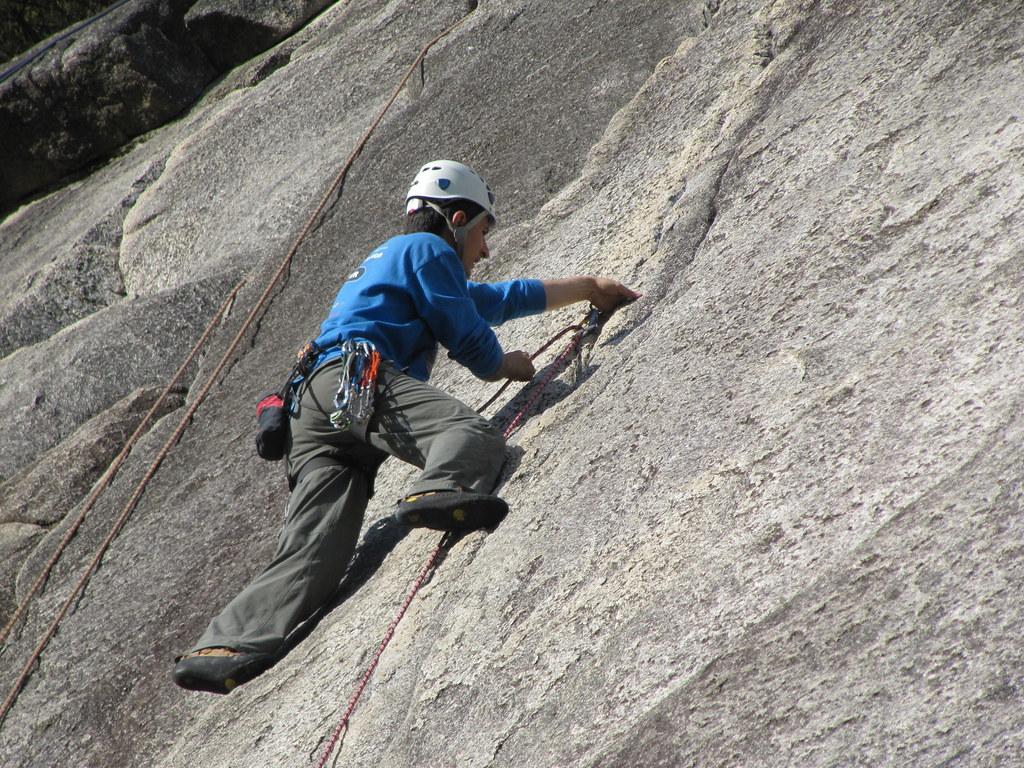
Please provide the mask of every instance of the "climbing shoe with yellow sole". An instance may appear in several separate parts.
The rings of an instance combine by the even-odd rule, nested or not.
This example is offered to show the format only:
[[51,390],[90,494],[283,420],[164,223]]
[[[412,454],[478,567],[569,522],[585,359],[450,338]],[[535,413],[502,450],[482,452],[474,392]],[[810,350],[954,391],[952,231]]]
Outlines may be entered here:
[[498,496],[461,491],[437,491],[408,496],[400,502],[394,516],[397,522],[414,527],[423,527],[441,530],[468,530],[480,528],[490,528],[498,524],[508,513],[508,504]]
[[177,658],[173,674],[174,682],[179,686],[187,689],[222,694],[227,694],[236,687],[256,677],[272,665],[274,658],[271,654],[240,652],[230,648],[217,647],[203,649]]

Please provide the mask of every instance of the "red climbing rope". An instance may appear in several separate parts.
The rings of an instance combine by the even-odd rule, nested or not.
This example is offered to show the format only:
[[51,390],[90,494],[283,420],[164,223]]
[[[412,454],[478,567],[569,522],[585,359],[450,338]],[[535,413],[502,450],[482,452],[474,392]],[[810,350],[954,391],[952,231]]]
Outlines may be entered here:
[[347,730],[349,721],[363,692],[377,667],[381,657],[394,635],[398,625],[420,589],[430,577],[440,558],[443,551],[448,547],[451,534],[446,533],[434,549],[412,586],[399,611],[386,630],[384,637],[349,702],[346,710],[330,737],[316,768],[323,768],[342,735]]
[[[548,349],[553,343],[571,331],[578,331],[583,329],[583,324],[572,324],[564,328],[560,331],[531,355],[530,359],[534,360],[542,353]],[[508,379],[495,393],[495,394],[476,410],[481,413],[497,400],[513,382],[513,379]],[[505,435],[506,439],[509,436]]]
[[[544,378],[535,388],[526,404],[515,415],[503,432],[504,437],[508,439],[521,421],[540,397],[546,387],[558,372],[560,365],[574,353],[579,347],[584,332],[580,329],[563,351],[558,356],[551,365],[550,369]],[[550,342],[543,349],[549,346]]]

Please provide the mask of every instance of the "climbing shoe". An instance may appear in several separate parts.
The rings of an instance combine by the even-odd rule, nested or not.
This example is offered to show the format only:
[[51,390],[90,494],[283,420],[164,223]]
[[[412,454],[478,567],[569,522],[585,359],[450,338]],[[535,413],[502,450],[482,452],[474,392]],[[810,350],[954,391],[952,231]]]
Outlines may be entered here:
[[174,682],[182,688],[220,694],[226,694],[236,687],[256,677],[272,665],[274,657],[270,654],[238,652],[233,649],[217,647],[203,649],[177,658],[173,674]]
[[394,517],[397,522],[414,527],[425,527],[440,530],[465,530],[494,527],[508,514],[508,504],[498,496],[461,491],[438,491],[408,496],[399,503]]

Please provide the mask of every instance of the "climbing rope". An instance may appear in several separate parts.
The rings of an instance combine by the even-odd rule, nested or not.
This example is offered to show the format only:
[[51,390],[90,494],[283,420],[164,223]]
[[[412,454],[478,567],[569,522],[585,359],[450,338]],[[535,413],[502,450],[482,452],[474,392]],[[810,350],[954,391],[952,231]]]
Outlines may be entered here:
[[30,602],[48,578],[50,573],[101,495],[105,491],[139,439],[144,435],[151,422],[193,362],[202,348],[233,303],[244,281],[234,287],[212,318],[201,336],[164,389],[91,491],[78,515],[66,532],[57,548],[0,634],[0,643],[4,642],[27,608]]
[[[443,553],[456,541],[453,532],[446,532],[431,553],[409,591],[399,611],[388,627],[383,638],[349,701],[344,713],[328,739],[316,768],[323,768],[326,764],[342,736],[346,733],[353,713],[385,650],[394,636],[397,628],[419,590],[435,570]],[[576,331],[569,343],[550,365],[546,375],[534,388],[528,401],[517,412],[502,432],[506,441],[541,396],[544,390],[558,372],[562,364],[585,345],[595,341],[603,323],[599,318],[600,313],[593,308],[583,323],[569,325],[556,334],[530,356],[533,360],[566,334]],[[510,378],[489,400],[477,409],[480,413],[494,402],[500,394],[514,381]]]
[[[191,422],[194,415],[232,359],[236,351],[282,279],[289,270],[294,257],[300,246],[312,231],[332,199],[340,194],[349,170],[411,77],[421,65],[430,49],[464,23],[472,14],[472,10],[440,33],[424,46],[374,120],[361,137],[302,229],[256,303],[252,308],[205,385],[181,419],[172,436],[159,452],[123,509],[91,562],[27,661],[0,709],[0,724],[2,724],[32,672],[42,653],[102,560],[106,552],[136,507],[146,488],[164,460]],[[212,331],[215,322],[211,322],[208,331],[189,355],[185,368]],[[72,535],[67,535],[52,560],[54,564],[71,540]],[[244,279],[233,290],[224,306],[228,306],[243,284]],[[23,605],[15,614],[19,617],[26,611]],[[5,635],[14,624],[13,620],[5,630]]]
[[[569,332],[583,329],[582,324],[572,324],[562,329],[530,356],[531,361],[535,359],[559,339]],[[508,379],[495,393],[492,397],[479,407],[477,408],[477,412],[482,412],[497,400],[513,382],[513,379]]]
[[549,371],[542,380],[534,389],[529,400],[514,416],[504,430],[503,435],[507,440],[526,415],[544,392],[544,390],[558,372],[561,364],[574,354],[579,348],[583,333],[581,328],[549,367]]
[[398,626],[419,590],[426,583],[439,561],[443,552],[449,547],[453,538],[453,533],[444,534],[419,573],[397,614],[388,627],[382,640],[363,675],[340,720],[330,736],[316,768],[323,768],[342,735],[347,729],[352,714],[362,694],[378,665],[381,657],[393,637]]

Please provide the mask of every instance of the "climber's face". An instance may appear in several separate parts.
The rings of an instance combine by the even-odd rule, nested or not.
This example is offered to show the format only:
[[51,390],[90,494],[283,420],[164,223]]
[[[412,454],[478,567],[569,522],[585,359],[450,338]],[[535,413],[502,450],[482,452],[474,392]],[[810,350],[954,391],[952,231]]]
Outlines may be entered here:
[[[489,249],[486,238],[491,226],[491,222],[489,216],[482,216],[478,222],[467,233],[462,250],[461,259],[467,277],[469,277],[478,261],[489,257]],[[461,210],[455,212],[452,218],[452,224],[458,227],[464,225],[468,220],[465,213]]]

